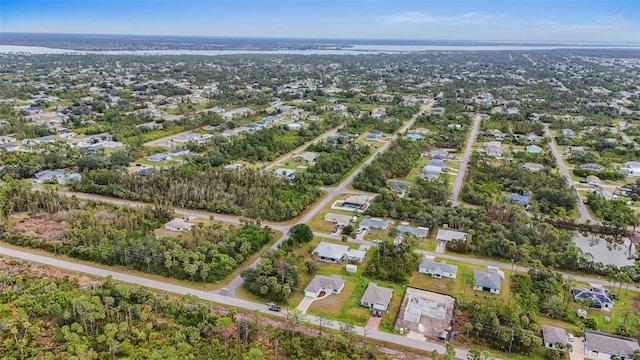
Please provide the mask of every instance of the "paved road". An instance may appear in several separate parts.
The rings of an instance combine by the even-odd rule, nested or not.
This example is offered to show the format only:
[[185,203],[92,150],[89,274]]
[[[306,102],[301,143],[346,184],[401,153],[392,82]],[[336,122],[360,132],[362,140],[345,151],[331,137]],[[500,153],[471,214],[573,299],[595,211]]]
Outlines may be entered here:
[[[403,133],[413,125],[418,116],[419,116],[433,106],[433,101],[422,106],[420,111],[413,116],[387,143],[377,149],[376,152],[360,165],[360,167],[339,184],[335,187],[328,188],[324,188],[327,194],[318,202],[315,203],[303,216],[297,220],[297,223],[308,223],[311,219],[334,199],[338,195],[351,192],[347,187],[357,175],[361,171],[375,159],[375,156],[387,150],[391,144],[398,136],[398,134]],[[229,283],[224,289],[217,290],[222,294],[229,296],[236,296],[236,292],[243,282],[242,278],[238,276]],[[272,226],[272,228],[283,231],[284,235],[271,246],[271,249],[277,249],[281,242],[286,239],[290,226],[278,227]],[[258,258],[248,267],[256,267],[260,259]]]
[[463,157],[456,177],[453,186],[451,199],[453,204],[455,205],[459,204],[458,200],[459,194],[462,188],[463,182],[466,172],[469,160],[473,150],[473,145],[475,142],[480,124],[483,115],[479,114],[475,116],[474,121],[471,132],[467,141],[466,147],[464,151]]
[[[123,273],[106,270],[62,260],[56,258],[37,255],[0,246],[0,254],[22,259],[77,272],[103,277],[110,276],[114,279],[159,290],[181,295],[191,294],[201,299],[251,311],[284,317],[286,316],[286,311],[278,313],[269,311],[266,305],[253,302],[189,288],[148,279]],[[445,352],[444,345],[411,339],[403,336],[371,330],[367,330],[366,337],[404,346],[423,351],[431,351],[436,350],[441,354]],[[462,349],[456,349],[456,358],[466,359],[468,352]],[[362,327],[356,326],[354,329],[355,333],[362,336],[366,330]],[[317,324],[319,319],[313,315],[306,318],[309,323]],[[340,329],[341,322],[334,321],[330,328]]]
[[[549,130],[548,126],[545,125],[545,133],[550,139],[549,143],[553,154],[556,160],[560,172],[566,177],[568,185],[572,187],[574,186],[574,182],[568,169],[557,147],[555,139],[551,134]],[[576,222],[580,223],[584,223],[588,221],[592,222],[596,222],[591,216],[581,198],[579,198],[577,203],[577,207],[580,214],[580,218]]]

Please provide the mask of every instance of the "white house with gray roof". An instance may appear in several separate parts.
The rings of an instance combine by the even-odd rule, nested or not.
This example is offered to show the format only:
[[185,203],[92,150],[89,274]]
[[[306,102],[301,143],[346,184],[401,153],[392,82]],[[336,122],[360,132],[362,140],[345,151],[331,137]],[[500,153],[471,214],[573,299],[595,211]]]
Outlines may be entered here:
[[372,309],[385,311],[388,307],[392,297],[393,289],[378,286],[376,283],[370,282],[367,287],[360,301],[361,305]]
[[544,346],[548,348],[556,348],[556,344],[560,344],[565,345],[567,342],[567,335],[565,330],[561,328],[556,327],[547,325],[542,325],[543,339]]
[[406,233],[411,234],[419,238],[423,238],[427,237],[429,230],[429,228],[425,227],[415,227],[404,225],[400,225],[396,228],[402,233]]
[[305,296],[309,297],[316,298],[323,292],[327,294],[339,294],[344,287],[345,283],[341,276],[335,275],[328,277],[326,276],[316,275],[310,282],[304,290]]
[[457,273],[458,267],[455,265],[448,264],[444,261],[436,262],[435,260],[427,258],[423,258],[419,264],[419,273],[430,274],[434,278],[440,278],[444,277],[449,278],[457,278]]
[[622,360],[631,360],[635,351],[640,350],[640,346],[637,339],[611,334],[589,330],[585,330],[584,335],[585,340],[584,343],[586,357],[594,359],[600,359],[609,360],[616,356]]
[[466,239],[468,235],[467,233],[451,230],[445,229],[439,229],[436,236],[436,240],[437,242],[446,243],[452,241],[462,240],[466,240]]
[[390,224],[386,221],[381,219],[367,217],[365,216],[361,222],[360,221],[359,227],[363,229],[377,229],[386,230]]
[[489,269],[488,271],[474,270],[474,275],[475,283],[472,289],[479,291],[484,291],[489,292],[493,294],[500,294],[502,278],[498,272],[493,269]]
[[327,262],[336,263],[347,261],[352,261],[361,262],[366,255],[366,251],[351,249],[347,246],[325,242],[321,242],[313,251],[312,253],[316,254],[318,260]]

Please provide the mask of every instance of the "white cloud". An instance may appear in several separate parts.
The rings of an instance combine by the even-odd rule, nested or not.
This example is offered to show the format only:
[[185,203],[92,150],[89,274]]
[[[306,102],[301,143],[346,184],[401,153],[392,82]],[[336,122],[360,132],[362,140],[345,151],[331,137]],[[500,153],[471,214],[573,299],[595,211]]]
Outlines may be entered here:
[[383,24],[407,24],[411,23],[430,24],[447,24],[464,26],[486,24],[491,22],[504,16],[499,14],[495,15],[476,13],[474,12],[451,16],[435,16],[425,12],[413,11],[407,11],[389,15],[383,17]]

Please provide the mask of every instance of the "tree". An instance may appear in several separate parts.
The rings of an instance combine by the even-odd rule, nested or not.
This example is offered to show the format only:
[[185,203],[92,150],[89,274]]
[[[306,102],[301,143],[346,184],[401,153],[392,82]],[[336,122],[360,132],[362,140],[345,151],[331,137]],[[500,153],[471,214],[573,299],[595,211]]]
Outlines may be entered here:
[[307,259],[304,264],[307,269],[308,273],[310,273],[311,274],[316,272],[318,268],[318,267],[315,261],[311,259]]
[[302,244],[307,243],[312,240],[314,236],[312,230],[307,224],[301,223],[295,225],[290,228],[289,234],[290,238],[294,239],[297,243]]

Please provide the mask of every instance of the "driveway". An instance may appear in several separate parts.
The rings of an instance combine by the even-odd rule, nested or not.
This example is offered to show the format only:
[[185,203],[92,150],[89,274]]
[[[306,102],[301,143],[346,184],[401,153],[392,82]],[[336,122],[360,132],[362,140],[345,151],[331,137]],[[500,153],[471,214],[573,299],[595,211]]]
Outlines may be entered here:
[[368,327],[368,330],[378,330],[378,328],[382,318],[380,317],[374,316],[370,316],[369,320],[366,326],[367,329]]
[[306,312],[314,300],[317,300],[314,298],[308,297],[304,297],[303,299],[297,307],[297,309],[301,311],[304,314],[306,314]]
[[575,337],[573,343],[570,343],[573,345],[573,349],[571,353],[570,354],[570,360],[585,360],[584,343],[583,338],[579,337]]

